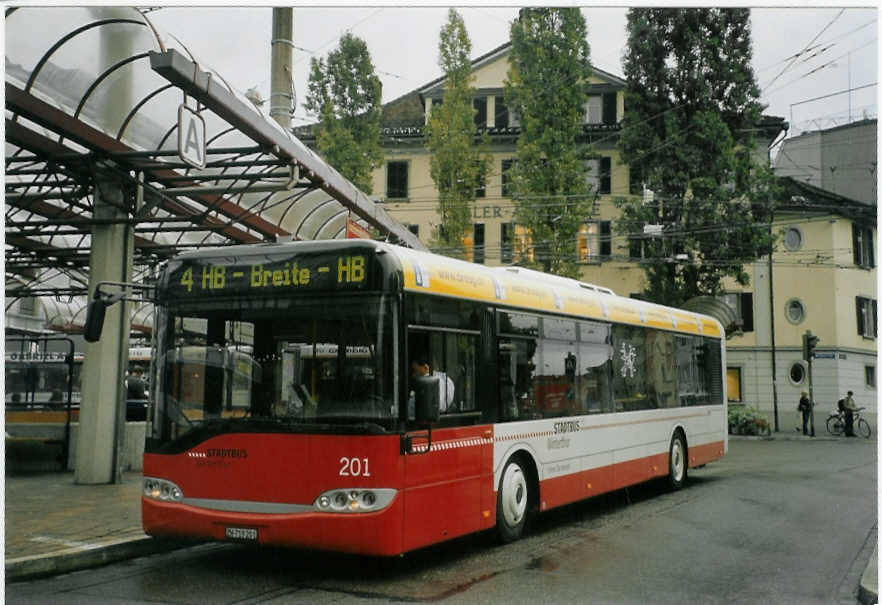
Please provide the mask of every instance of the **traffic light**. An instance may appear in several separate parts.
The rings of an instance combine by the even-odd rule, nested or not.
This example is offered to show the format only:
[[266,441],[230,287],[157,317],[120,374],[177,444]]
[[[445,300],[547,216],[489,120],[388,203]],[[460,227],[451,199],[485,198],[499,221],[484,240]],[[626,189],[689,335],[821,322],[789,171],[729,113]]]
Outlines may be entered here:
[[805,361],[809,361],[813,358],[816,347],[820,338],[812,334],[810,330],[804,333],[802,337],[803,358]]

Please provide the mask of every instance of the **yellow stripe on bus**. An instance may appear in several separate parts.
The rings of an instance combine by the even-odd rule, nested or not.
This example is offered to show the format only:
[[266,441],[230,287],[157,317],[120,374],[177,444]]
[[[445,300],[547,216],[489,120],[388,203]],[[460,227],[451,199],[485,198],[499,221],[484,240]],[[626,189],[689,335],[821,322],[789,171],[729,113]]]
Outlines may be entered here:
[[550,282],[554,276],[542,276],[537,280],[530,274],[473,265],[452,259],[445,259],[411,250],[396,249],[404,274],[404,289],[408,291],[464,298],[526,309],[555,312],[586,318],[599,319],[634,325],[639,325],[720,338],[724,335],[716,321],[681,310],[671,309],[615,295],[580,289],[574,280],[560,279],[559,283]]

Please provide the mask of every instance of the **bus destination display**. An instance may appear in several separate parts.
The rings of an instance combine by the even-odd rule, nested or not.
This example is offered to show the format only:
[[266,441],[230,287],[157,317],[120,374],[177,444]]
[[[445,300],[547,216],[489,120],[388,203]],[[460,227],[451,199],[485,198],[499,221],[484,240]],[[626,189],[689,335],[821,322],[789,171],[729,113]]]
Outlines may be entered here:
[[184,262],[170,272],[168,285],[169,293],[173,296],[230,295],[238,294],[255,295],[292,294],[305,290],[323,290],[362,289],[368,282],[368,257],[360,254],[344,254],[340,255],[314,255],[280,259],[268,259],[264,257],[247,264],[240,263],[243,259],[198,259]]

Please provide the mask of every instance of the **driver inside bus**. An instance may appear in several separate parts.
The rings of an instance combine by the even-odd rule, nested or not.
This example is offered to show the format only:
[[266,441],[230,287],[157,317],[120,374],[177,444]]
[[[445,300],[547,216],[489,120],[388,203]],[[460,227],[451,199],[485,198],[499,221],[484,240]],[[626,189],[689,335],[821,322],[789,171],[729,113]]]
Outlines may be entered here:
[[[439,377],[441,393],[439,408],[442,413],[451,410],[454,397],[454,384],[451,378],[445,372],[431,372],[430,366],[426,355],[422,354],[416,354],[411,363],[411,379],[421,376],[427,376],[431,375]],[[412,388],[409,393],[408,404],[408,419],[415,419],[415,394]]]

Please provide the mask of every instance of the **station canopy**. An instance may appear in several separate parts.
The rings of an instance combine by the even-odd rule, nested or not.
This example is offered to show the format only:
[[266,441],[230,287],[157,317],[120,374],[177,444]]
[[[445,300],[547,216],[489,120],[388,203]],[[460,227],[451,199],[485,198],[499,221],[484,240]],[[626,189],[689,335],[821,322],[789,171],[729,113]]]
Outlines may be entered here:
[[[156,29],[146,13],[131,7],[23,7],[6,9],[5,102],[5,234],[6,310],[19,298],[39,298],[49,328],[75,331],[83,323],[88,290],[92,227],[110,222],[128,225],[134,236],[133,281],[149,283],[160,262],[184,250],[248,243],[344,238],[350,220],[396,243],[422,249],[421,242],[367,196],[224,80],[222,74],[194,56],[180,39]],[[205,123],[203,169],[179,158],[179,114],[182,104]],[[104,200],[118,205],[126,218],[105,219],[93,213],[96,192]],[[133,329],[149,327],[149,308],[139,307],[133,316]]]

